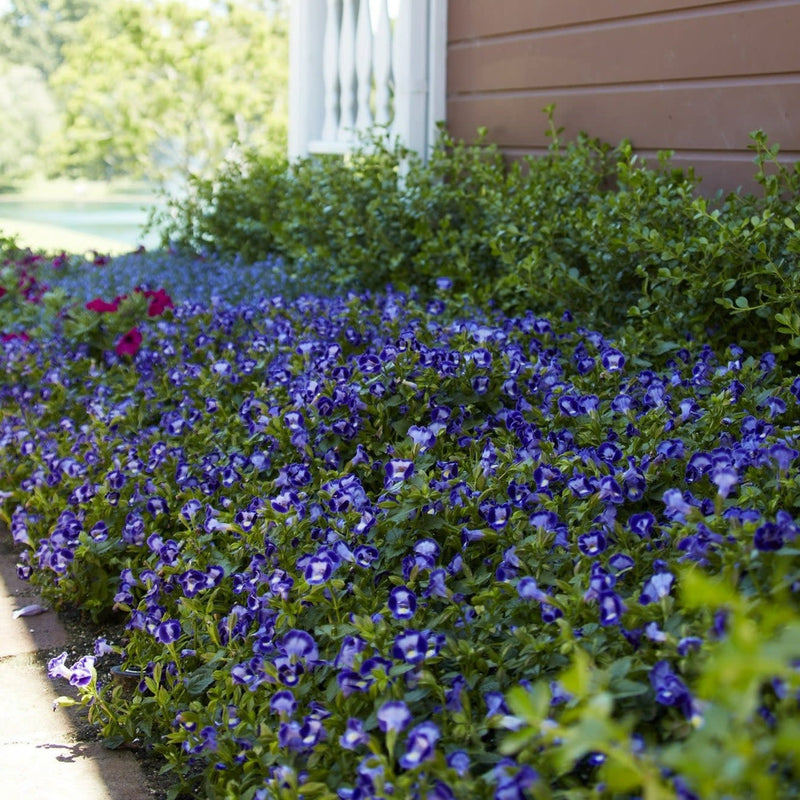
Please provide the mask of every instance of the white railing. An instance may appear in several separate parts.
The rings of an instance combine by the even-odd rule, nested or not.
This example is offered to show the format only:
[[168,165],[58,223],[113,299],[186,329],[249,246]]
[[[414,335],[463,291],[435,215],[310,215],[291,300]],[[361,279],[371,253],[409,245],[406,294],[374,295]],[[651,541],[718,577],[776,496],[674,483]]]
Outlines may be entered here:
[[344,153],[358,141],[359,134],[376,126],[384,127],[408,146],[424,155],[433,142],[437,123],[444,119],[446,24],[446,0],[293,0],[291,7],[290,36],[290,81],[289,152],[291,157],[322,153]]

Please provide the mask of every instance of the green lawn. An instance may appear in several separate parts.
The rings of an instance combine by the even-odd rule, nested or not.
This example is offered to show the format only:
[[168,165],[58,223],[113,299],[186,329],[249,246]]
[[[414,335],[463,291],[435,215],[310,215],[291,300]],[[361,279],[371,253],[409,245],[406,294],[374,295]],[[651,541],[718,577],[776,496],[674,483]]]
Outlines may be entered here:
[[64,250],[74,253],[82,253],[94,250],[102,253],[117,254],[129,252],[133,249],[130,244],[101,236],[80,233],[58,226],[11,219],[0,216],[0,233],[14,235],[22,246],[49,252],[60,252]]

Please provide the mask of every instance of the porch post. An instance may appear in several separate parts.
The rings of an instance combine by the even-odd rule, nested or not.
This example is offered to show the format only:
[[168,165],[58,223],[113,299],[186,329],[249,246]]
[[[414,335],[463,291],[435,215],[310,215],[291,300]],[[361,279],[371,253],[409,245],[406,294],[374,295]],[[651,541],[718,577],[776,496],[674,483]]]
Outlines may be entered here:
[[395,26],[395,37],[393,50],[395,85],[393,130],[404,144],[426,157],[436,138],[436,126],[446,118],[445,98],[446,88],[445,79],[447,31],[447,0],[401,0]]
[[448,8],[448,0],[429,0],[428,77],[427,149],[425,156],[436,142],[439,123],[446,121],[446,75]]
[[320,45],[324,37],[326,8],[325,0],[294,0],[290,5],[288,154],[292,159],[308,155],[308,143],[321,137],[325,106],[325,91],[322,76],[322,49]]
[[393,131],[404,145],[424,155],[427,148],[427,107],[428,89],[427,84],[428,0],[401,0],[395,22],[393,49],[394,81],[394,114]]

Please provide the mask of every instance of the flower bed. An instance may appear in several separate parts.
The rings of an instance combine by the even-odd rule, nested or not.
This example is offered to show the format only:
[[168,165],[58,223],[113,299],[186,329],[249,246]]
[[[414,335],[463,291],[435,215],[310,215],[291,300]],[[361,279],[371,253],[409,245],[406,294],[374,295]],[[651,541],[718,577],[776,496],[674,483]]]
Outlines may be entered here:
[[[50,673],[80,687],[91,715],[112,743],[141,738],[164,756],[180,787],[209,798],[401,798],[778,797],[800,792],[797,752],[800,641],[797,448],[800,381],[766,353],[758,357],[690,342],[649,362],[570,319],[491,315],[460,306],[443,280],[430,300],[394,292],[285,300],[276,295],[239,303],[165,303],[140,325],[141,343],[121,350],[113,336],[91,348],[64,323],[2,344],[0,495],[9,527],[20,550],[19,574],[36,582],[52,602],[79,605],[94,616],[126,614],[126,641],[104,642],[74,665],[54,659]],[[96,658],[116,658],[141,677],[136,688],[96,685]],[[84,308],[106,321],[115,312]]]

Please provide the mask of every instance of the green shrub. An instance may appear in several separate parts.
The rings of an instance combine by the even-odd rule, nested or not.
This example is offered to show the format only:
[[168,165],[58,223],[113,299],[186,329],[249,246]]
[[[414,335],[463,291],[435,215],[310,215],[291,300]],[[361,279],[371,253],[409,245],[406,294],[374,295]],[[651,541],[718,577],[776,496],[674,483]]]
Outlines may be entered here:
[[470,146],[442,134],[427,163],[386,137],[373,136],[347,157],[327,156],[293,161],[249,155],[242,164],[228,165],[214,180],[193,180],[188,196],[171,199],[166,213],[152,223],[161,226],[163,240],[183,249],[241,256],[246,262],[277,255],[297,279],[321,279],[343,289],[382,290],[387,284],[431,293],[438,278],[451,278],[456,292],[503,311],[577,315],[588,325],[643,346],[657,338],[678,348],[687,337],[739,343],[755,352],[770,346],[780,358],[794,358],[800,348],[797,265],[800,170],[778,164],[778,149],[760,132],[751,135],[760,195],[736,193],[709,199],[699,194],[696,175],[669,167],[670,152],[661,153],[658,166],[648,166],[625,140],[615,148],[585,135],[564,143],[549,110],[551,145],[546,155],[506,165],[499,150],[482,140]]

